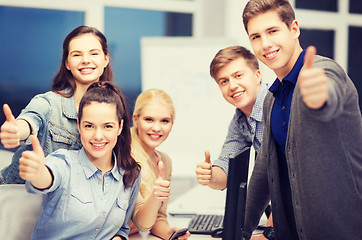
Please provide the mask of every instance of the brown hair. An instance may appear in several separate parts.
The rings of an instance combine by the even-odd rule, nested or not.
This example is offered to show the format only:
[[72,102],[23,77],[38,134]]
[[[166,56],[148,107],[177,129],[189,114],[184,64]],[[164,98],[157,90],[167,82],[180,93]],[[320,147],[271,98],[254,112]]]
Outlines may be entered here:
[[[73,76],[70,70],[65,67],[65,63],[68,57],[69,51],[69,44],[72,39],[76,37],[81,35],[90,33],[97,37],[100,43],[101,43],[102,49],[105,55],[109,54],[109,52],[106,37],[97,29],[93,27],[83,26],[79,26],[67,35],[63,42],[63,51],[61,64],[58,72],[54,78],[52,86],[52,91],[53,91],[65,97],[69,97],[73,96],[74,92],[75,92],[76,86]],[[106,66],[102,75],[99,79],[100,82],[105,81],[113,81],[113,71],[109,62],[107,66]],[[69,90],[65,93],[64,90]]]
[[232,61],[239,58],[243,58],[251,69],[258,70],[259,68],[259,64],[257,59],[253,53],[249,50],[244,47],[240,46],[232,46],[220,50],[215,56],[212,61],[210,65],[210,74],[216,81],[218,71],[226,65]]
[[242,16],[245,30],[248,34],[248,30],[247,25],[251,18],[271,10],[276,11],[280,18],[288,27],[289,28],[294,20],[295,20],[295,14],[293,9],[289,1],[287,0],[250,0],[246,5],[243,12]]

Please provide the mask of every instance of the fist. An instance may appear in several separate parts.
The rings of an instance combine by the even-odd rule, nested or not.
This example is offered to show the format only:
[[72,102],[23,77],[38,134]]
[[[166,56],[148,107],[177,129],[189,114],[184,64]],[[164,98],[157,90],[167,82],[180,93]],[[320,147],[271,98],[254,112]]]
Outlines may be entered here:
[[325,73],[324,69],[320,68],[316,68],[314,65],[314,60],[316,53],[316,48],[312,46],[309,46],[306,51],[304,61],[304,66],[301,70],[298,82],[299,87],[302,97],[302,99],[306,106],[312,109],[318,109],[324,106],[328,99],[328,78]]
[[6,120],[1,127],[0,132],[1,143],[3,144],[5,148],[14,148],[19,146],[20,142],[19,131],[17,126],[15,117],[14,117],[10,108],[7,104],[3,104],[3,110],[6,117]]
[[19,160],[20,165],[19,168],[19,176],[25,180],[29,180],[30,181],[35,180],[41,177],[44,171],[45,167],[45,160],[44,153],[37,137],[32,135],[31,139],[33,150],[31,151],[25,151],[23,152],[21,157]]
[[156,199],[161,200],[168,200],[170,193],[170,181],[165,180],[165,176],[164,165],[162,161],[159,161],[158,164],[158,173],[159,177],[156,180],[153,187],[153,194]]
[[209,151],[205,151],[205,158],[204,162],[198,163],[195,171],[197,179],[200,185],[206,186],[210,183],[212,176],[212,167],[210,159],[210,155]]

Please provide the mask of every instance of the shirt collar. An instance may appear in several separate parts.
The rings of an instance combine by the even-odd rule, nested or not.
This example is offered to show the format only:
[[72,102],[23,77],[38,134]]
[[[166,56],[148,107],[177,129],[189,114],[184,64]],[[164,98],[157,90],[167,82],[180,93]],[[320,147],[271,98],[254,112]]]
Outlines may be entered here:
[[[303,50],[300,54],[297,60],[292,69],[288,74],[288,75],[283,78],[282,81],[283,82],[290,82],[294,87],[296,83],[299,75],[299,73],[304,64],[304,60],[305,50]],[[281,81],[277,78],[276,79],[269,89],[269,91],[275,94],[277,93],[281,85]]]
[[256,100],[251,113],[250,118],[260,122],[262,121],[263,113],[262,115],[263,109],[263,105],[264,99],[266,95],[268,87],[268,85],[262,82],[260,86]]
[[[88,179],[94,175],[97,171],[101,171],[96,167],[94,165],[89,159],[85,152],[84,147],[82,147],[82,148],[79,152],[79,160],[82,167],[84,171],[87,178]],[[114,163],[114,165],[111,171],[110,172],[112,175],[117,181],[121,180],[123,175],[124,171],[123,169],[119,169],[122,171],[118,172],[118,170],[116,156],[114,152],[113,151],[113,156],[115,160]]]

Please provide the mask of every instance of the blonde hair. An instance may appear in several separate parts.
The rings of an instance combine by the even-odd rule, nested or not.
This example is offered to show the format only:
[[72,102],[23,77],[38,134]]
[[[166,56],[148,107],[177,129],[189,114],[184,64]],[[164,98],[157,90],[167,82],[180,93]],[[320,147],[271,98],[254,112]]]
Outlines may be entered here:
[[[141,165],[141,181],[140,192],[144,199],[148,198],[152,192],[153,188],[153,184],[156,180],[155,170],[157,167],[151,160],[149,156],[144,149],[142,141],[139,138],[136,127],[131,127],[131,133],[132,139],[131,148],[133,158]],[[165,105],[169,107],[170,112],[171,116],[171,120],[174,121],[175,117],[175,110],[173,102],[171,98],[167,93],[162,90],[156,89],[150,89],[143,92],[137,97],[134,109],[133,115],[138,118],[141,114],[144,107],[151,103],[157,102]]]

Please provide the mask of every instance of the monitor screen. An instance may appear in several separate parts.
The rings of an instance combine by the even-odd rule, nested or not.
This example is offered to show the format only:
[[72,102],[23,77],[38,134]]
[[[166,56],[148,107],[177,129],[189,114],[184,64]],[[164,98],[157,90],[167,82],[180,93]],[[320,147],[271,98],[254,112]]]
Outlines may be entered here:
[[249,164],[250,148],[251,147],[247,147],[240,152],[229,158],[229,171],[227,181],[227,189],[226,200],[225,213],[224,217],[222,239],[225,240],[232,240],[241,239],[241,231],[244,225],[246,199],[247,185]]

